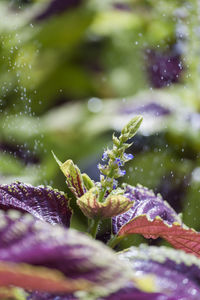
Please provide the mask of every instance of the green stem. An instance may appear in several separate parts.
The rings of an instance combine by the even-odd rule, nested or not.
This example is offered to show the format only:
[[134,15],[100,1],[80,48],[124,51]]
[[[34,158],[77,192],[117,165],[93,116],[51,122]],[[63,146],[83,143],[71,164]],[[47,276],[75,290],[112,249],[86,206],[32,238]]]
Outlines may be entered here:
[[97,232],[100,219],[99,221],[98,217],[97,219],[92,219],[90,225],[89,229],[88,231],[91,236],[95,239],[96,237]]
[[[113,183],[113,178],[114,180],[113,173],[113,167],[111,167],[110,170],[109,174],[106,177],[105,181],[102,185],[102,188],[101,188],[98,201],[101,202],[103,202],[104,196],[107,190],[112,189]],[[108,178],[110,178],[110,180],[108,183]]]
[[108,242],[107,244],[109,247],[113,249],[124,237],[125,236],[114,236],[112,237],[111,235],[111,238]]
[[[110,158],[108,165],[109,167],[109,173],[106,175],[106,179],[102,182],[101,181],[102,187],[100,191],[99,196],[98,202],[103,202],[105,194],[108,189],[109,193],[112,189],[113,187],[113,181],[115,177],[114,175],[115,171],[115,166],[113,165],[114,163],[115,158]],[[123,149],[123,137],[124,136],[120,135],[119,140],[119,144],[115,150],[113,149],[114,156],[117,157],[121,155],[124,151],[126,149]],[[108,180],[109,178],[109,182]]]
[[103,202],[103,199],[107,188],[105,187],[103,187],[100,191],[99,196],[98,202],[99,200],[99,202]]

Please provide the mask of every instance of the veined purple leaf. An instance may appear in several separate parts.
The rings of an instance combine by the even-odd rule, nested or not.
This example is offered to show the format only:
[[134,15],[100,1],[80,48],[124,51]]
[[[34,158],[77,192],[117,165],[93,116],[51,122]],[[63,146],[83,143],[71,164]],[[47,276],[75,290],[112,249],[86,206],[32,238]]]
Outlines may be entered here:
[[0,286],[7,287],[11,285],[19,286],[25,289],[32,290],[36,290],[43,291],[47,290],[51,292],[63,292],[68,293],[73,292],[79,290],[87,290],[92,285],[85,280],[80,279],[76,280],[66,279],[64,275],[56,270],[52,270],[47,268],[37,267],[25,264],[19,264],[7,262],[0,262]]
[[127,198],[123,195],[111,194],[106,198],[104,202],[100,202],[98,201],[99,195],[99,191],[97,187],[93,187],[80,198],[77,201],[77,203],[84,214],[89,218],[101,217],[102,218],[109,218],[117,215],[126,211],[132,206],[132,202]]
[[[101,297],[100,299],[113,300],[180,300],[180,298],[168,296],[164,295],[160,293],[147,293],[139,290],[132,286],[131,287],[127,287],[120,290],[104,298]],[[62,295],[64,296],[60,295],[59,296],[54,294],[41,293],[35,292],[37,293],[32,293],[30,297],[27,298],[27,300],[76,300],[78,299],[72,296]]]
[[145,187],[138,185],[135,187],[128,185],[126,185],[124,197],[125,196],[130,199],[133,203],[132,207],[125,213],[117,216],[113,219],[113,225],[114,233],[118,233],[121,228],[137,217],[144,215],[146,215],[149,219],[153,220],[158,216],[168,224],[170,225],[174,222],[182,223],[176,212],[170,206],[167,202],[162,199],[161,195],[155,195],[154,192]]
[[181,249],[189,253],[192,253],[200,257],[200,234],[194,230],[187,227],[182,223],[179,217],[166,201],[164,201],[160,195],[156,195],[151,191],[144,187],[140,186],[135,187],[127,186],[125,196],[134,201],[133,206],[126,212],[113,218],[113,224],[114,232],[118,234],[119,236],[136,233],[141,234],[145,237],[155,239],[159,237],[163,238],[173,245],[176,249]]
[[173,297],[165,295],[161,293],[150,293],[144,292],[139,290],[134,287],[126,287],[128,288],[121,289],[118,291],[114,293],[103,299],[110,300],[151,300],[180,300],[180,297]]
[[68,294],[63,295],[59,294],[60,295],[56,294],[52,294],[44,292],[39,292],[38,291],[30,293],[26,300],[78,300],[78,298],[73,295]]
[[22,212],[27,212],[31,214],[38,219],[46,221],[52,224],[61,224],[69,227],[70,223],[71,213],[69,206],[69,201],[64,193],[53,189],[49,187],[40,186],[36,187],[26,184],[20,182],[16,182],[11,184],[6,184],[0,185],[0,209],[6,210],[12,208],[13,208]]
[[[191,254],[187,254],[180,250],[177,250],[165,247],[149,247],[145,245],[141,245],[139,248],[133,247],[119,254],[119,257],[124,260],[129,262],[131,265],[135,274],[137,275],[140,281],[140,275],[153,276],[154,280],[152,286],[156,287],[157,291],[169,297],[168,299],[177,299],[198,300],[200,293],[200,259]],[[146,283],[141,281],[141,285]],[[166,299],[164,298],[158,298],[159,299]]]
[[[127,265],[120,261],[116,261],[116,257],[113,251],[101,243],[93,240],[86,235],[80,233],[74,230],[64,228],[58,225],[53,226],[45,222],[40,221],[27,214],[20,216],[18,211],[9,211],[7,213],[0,211],[0,268],[1,274],[0,285],[14,285],[35,290],[50,292],[70,292],[74,290],[85,290],[93,291],[101,287],[100,292],[105,293],[116,290],[124,285],[132,273]],[[26,263],[25,267],[22,263]],[[43,271],[41,267],[45,268]]]
[[[192,255],[186,254],[182,251],[163,247],[149,247],[145,245],[141,245],[139,248],[133,247],[118,254],[119,258],[128,262],[132,266],[135,276],[134,280],[135,280],[137,288],[130,281],[126,286],[104,298],[100,299],[113,300],[180,300],[184,299],[191,300],[198,300],[200,289],[199,291],[200,269],[200,260]],[[34,298],[30,300],[56,300],[52,297],[46,298],[39,297],[41,298]],[[69,300],[64,296],[59,298],[59,300]]]

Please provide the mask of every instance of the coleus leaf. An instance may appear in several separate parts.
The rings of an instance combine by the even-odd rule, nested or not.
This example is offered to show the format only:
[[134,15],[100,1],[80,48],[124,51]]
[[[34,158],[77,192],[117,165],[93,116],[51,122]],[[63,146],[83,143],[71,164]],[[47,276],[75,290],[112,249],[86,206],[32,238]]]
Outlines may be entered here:
[[98,201],[99,195],[99,190],[97,187],[93,187],[81,197],[77,200],[77,203],[84,214],[89,218],[93,218],[97,217],[104,218],[109,218],[117,215],[126,211],[132,206],[132,202],[129,199],[122,195],[116,194],[111,194],[106,198],[104,202],[100,202]]
[[[145,245],[140,245],[140,247],[133,247],[118,254],[118,257],[123,260],[128,262],[131,266],[138,281],[137,288],[130,282],[124,287],[106,297],[100,299],[113,300],[180,300],[184,299],[191,300],[199,300],[200,286],[199,287],[200,278],[200,260],[191,254],[187,254],[180,250],[176,250],[165,247],[149,247]],[[42,298],[42,294],[40,298],[33,298],[34,300],[53,299],[48,295],[49,298]],[[59,299],[62,300],[69,300],[63,296]],[[148,288],[150,292],[147,292]]]
[[135,187],[128,185],[125,187],[125,191],[124,195],[132,201],[132,207],[125,213],[113,218],[113,227],[114,233],[119,233],[122,229],[122,227],[128,224],[131,220],[141,216],[145,215],[152,220],[159,216],[161,218],[170,225],[175,222],[180,223],[182,222],[176,212],[172,209],[168,203],[162,199],[161,195],[155,195],[152,191],[145,187],[138,185]]
[[50,187],[39,186],[37,187],[32,186],[32,185],[19,182],[15,182],[11,184],[6,184],[0,185],[0,209],[6,210],[12,208],[13,208],[22,212],[27,212],[31,214],[35,217],[41,220],[46,221],[52,224],[61,224],[67,227],[70,225],[70,220],[72,213],[69,207],[69,201],[64,193],[57,190],[55,190]]
[[50,270],[47,268],[35,267],[30,265],[24,264],[20,264],[5,262],[7,263],[0,262],[0,286],[8,286],[12,285],[19,286],[25,289],[29,289],[43,291],[47,290],[51,292],[65,292],[67,293],[76,291],[81,289],[86,291],[92,285],[88,282],[83,280],[74,280],[66,279],[63,274],[55,270]]
[[116,290],[124,285],[132,273],[127,265],[120,261],[116,263],[116,258],[114,252],[101,243],[93,240],[87,236],[71,229],[67,229],[58,225],[53,226],[45,222],[40,221],[27,214],[20,216],[18,211],[10,211],[6,212],[0,211],[0,286],[9,285],[13,285],[35,290],[50,292],[70,292],[74,290],[86,290],[93,292],[96,288],[100,293],[105,293]]
[[[177,250],[165,247],[159,247],[140,245],[140,247],[132,247],[119,254],[120,258],[130,263],[135,274],[137,274],[139,281],[141,275],[152,276],[154,277],[152,287],[156,292],[160,292],[163,296],[167,296],[167,298],[163,297],[157,299],[177,299],[198,300],[200,293],[200,259],[191,254],[187,254],[180,250]],[[133,293],[133,288],[129,290],[129,294]],[[140,281],[143,286],[145,282]],[[155,299],[150,296],[149,299]],[[127,300],[132,298],[123,298]],[[144,300],[149,298],[140,298]],[[107,298],[113,300],[114,298]],[[140,299],[139,297],[135,299]]]
[[[111,295],[104,298],[97,298],[102,300],[104,299],[109,300],[180,300],[180,298],[168,296],[164,295],[160,293],[148,293],[140,291],[134,287],[132,285],[131,287],[127,287],[119,290],[118,292],[111,294]],[[41,293],[36,292],[31,294],[31,296],[26,300],[78,300],[75,297],[66,295],[60,296],[53,294]]]
[[145,237],[155,239],[159,237],[163,238],[173,245],[176,249],[181,249],[189,253],[192,253],[200,257],[200,234],[184,225],[179,217],[166,201],[164,201],[160,195],[156,195],[151,191],[139,185],[136,187],[127,186],[126,189],[125,196],[134,201],[133,206],[126,212],[113,218],[113,226],[114,232],[121,236],[136,233],[141,234]]
[[[173,297],[165,295],[161,293],[149,293],[141,291],[140,291],[134,287],[127,287],[125,288],[120,290],[112,294],[105,298],[101,298],[103,299],[110,300],[150,300],[180,300],[180,298],[178,297]],[[61,298],[60,300],[62,300]]]
[[[63,163],[59,160],[53,152],[52,151],[53,156],[60,168],[63,173],[66,177],[66,182],[68,187],[75,196],[77,198],[82,196],[87,190],[84,184],[84,181],[80,170],[77,165],[74,164],[72,160],[68,160]],[[87,180],[85,176],[86,181],[90,180],[89,179],[88,175],[87,178]]]
[[7,300],[25,300],[27,299],[27,295],[28,295],[23,289],[15,287],[11,287],[11,286],[9,287],[0,287],[0,299]]
[[59,297],[58,294],[52,294],[44,292],[35,291],[35,292],[30,293],[26,300],[77,300],[78,298],[71,294],[63,295],[59,294]]
[[86,189],[89,190],[93,187],[94,187],[94,181],[85,173],[81,174],[82,176],[83,182]]

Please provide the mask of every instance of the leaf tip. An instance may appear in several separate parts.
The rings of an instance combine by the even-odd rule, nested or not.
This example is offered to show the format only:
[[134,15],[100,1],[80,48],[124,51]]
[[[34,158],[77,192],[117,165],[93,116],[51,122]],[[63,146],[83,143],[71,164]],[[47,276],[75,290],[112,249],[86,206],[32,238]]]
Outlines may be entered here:
[[57,157],[53,151],[52,149],[51,152],[55,160],[60,167],[61,167],[62,163]]

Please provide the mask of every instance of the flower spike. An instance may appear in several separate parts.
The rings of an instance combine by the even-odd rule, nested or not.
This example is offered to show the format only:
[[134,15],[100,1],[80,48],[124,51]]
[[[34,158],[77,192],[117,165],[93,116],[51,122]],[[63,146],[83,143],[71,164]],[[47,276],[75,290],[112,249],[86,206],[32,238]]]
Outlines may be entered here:
[[121,169],[127,161],[133,160],[133,155],[125,153],[126,149],[132,145],[126,142],[133,137],[136,133],[143,119],[142,116],[136,116],[123,128],[121,134],[118,139],[113,133],[112,141],[113,139],[113,148],[105,150],[102,157],[102,161],[106,163],[103,165],[99,163],[98,167],[100,171],[101,191],[99,198],[99,201],[101,202],[105,201],[104,196],[107,191],[109,194],[116,185],[116,179],[125,175],[126,171]]

